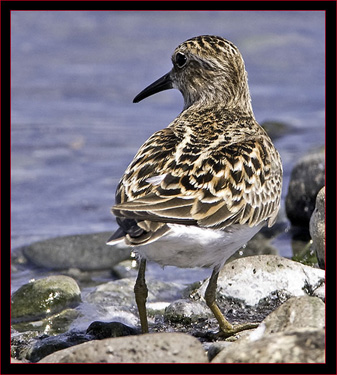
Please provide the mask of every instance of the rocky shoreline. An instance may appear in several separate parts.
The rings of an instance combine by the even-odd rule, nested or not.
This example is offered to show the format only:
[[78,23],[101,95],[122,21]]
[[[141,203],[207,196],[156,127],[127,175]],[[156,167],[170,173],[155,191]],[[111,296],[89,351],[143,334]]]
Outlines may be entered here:
[[[218,300],[229,321],[240,323],[244,321],[261,322],[257,329],[240,333],[230,339],[224,340],[216,337],[217,325],[202,297],[208,280],[185,287],[177,283],[149,280],[148,285],[150,291],[148,307],[151,335],[139,335],[138,318],[133,295],[134,277],[129,277],[101,284],[81,299],[101,308],[101,316],[114,316],[112,321],[97,321],[90,323],[86,329],[70,328],[82,312],[76,308],[81,305],[76,281],[68,276],[50,276],[30,283],[20,288],[12,295],[12,357],[23,361],[49,363],[88,362],[133,362],[156,363],[163,362],[163,354],[168,362],[261,362],[324,362],[325,290],[325,274],[323,270],[274,255],[260,255],[237,259],[225,265],[220,274]],[[38,306],[45,306],[44,317],[39,309],[34,317],[31,312],[29,316],[22,306],[27,306],[33,298]],[[270,357],[270,346],[265,345],[265,340],[271,340],[274,354]],[[37,287],[42,292],[37,295],[33,292]],[[252,355],[252,344],[256,350],[256,355]],[[313,344],[302,347],[303,342]],[[294,346],[294,350],[289,351],[289,346]],[[257,350],[260,346],[267,351]],[[239,345],[239,350],[233,350]]]
[[[15,250],[12,257],[12,277],[24,270],[38,270],[39,278],[21,285],[12,295],[12,316],[11,354],[13,363],[181,363],[325,363],[325,211],[325,197],[321,179],[311,179],[309,173],[293,173],[290,185],[298,188],[289,189],[287,200],[294,203],[290,221],[304,224],[312,239],[307,245],[316,262],[305,264],[278,256],[267,235],[263,231],[256,236],[237,257],[226,264],[219,276],[217,299],[228,320],[233,323],[252,322],[260,323],[258,328],[240,333],[226,340],[217,336],[217,323],[206,305],[203,297],[207,280],[186,284],[177,280],[163,281],[150,276],[154,264],[148,264],[148,307],[150,334],[140,335],[139,322],[133,291],[137,269],[126,247],[109,247],[104,244],[110,234],[106,233],[62,237],[39,242]],[[320,153],[312,156],[317,162],[307,157],[298,163],[300,172],[304,168],[314,168],[324,174],[324,159]],[[305,202],[316,202],[316,206],[307,205],[304,214],[294,218],[300,204],[294,202],[310,192],[313,196]],[[273,227],[274,235],[285,230],[282,220]],[[300,185],[307,190],[298,198],[294,196]],[[309,187],[308,176],[316,187]],[[292,209],[288,202],[287,211]]]

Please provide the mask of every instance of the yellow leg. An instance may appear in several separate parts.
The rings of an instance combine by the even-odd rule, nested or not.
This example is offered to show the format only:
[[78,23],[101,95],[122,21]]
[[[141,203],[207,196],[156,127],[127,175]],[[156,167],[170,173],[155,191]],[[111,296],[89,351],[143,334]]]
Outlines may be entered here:
[[148,295],[148,291],[145,279],[146,260],[141,258],[140,262],[138,274],[134,288],[135,297],[138,309],[141,325],[142,333],[148,333],[148,325],[146,309],[146,300]]
[[218,275],[219,271],[214,269],[210,278],[205,294],[205,299],[208,306],[210,308],[218,322],[220,327],[220,335],[225,337],[229,337],[235,334],[244,330],[255,328],[259,325],[256,323],[250,323],[242,324],[234,326],[227,321],[224,317],[216,303],[216,292]]

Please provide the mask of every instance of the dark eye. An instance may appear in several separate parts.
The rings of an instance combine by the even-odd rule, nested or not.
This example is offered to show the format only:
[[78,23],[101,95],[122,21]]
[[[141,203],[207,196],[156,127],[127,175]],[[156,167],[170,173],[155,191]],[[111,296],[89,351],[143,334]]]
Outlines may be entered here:
[[176,65],[180,68],[181,68],[185,65],[187,61],[187,57],[182,53],[177,53],[176,58]]

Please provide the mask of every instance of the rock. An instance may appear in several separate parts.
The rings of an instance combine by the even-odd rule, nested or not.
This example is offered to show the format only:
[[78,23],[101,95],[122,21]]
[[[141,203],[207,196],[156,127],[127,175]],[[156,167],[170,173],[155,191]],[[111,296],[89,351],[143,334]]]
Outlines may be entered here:
[[305,328],[294,331],[276,333],[265,336],[257,340],[240,342],[238,341],[223,349],[212,361],[212,363],[325,363],[325,333],[324,329],[307,329]]
[[315,209],[311,217],[310,222],[310,233],[312,240],[312,248],[315,252],[320,268],[325,269],[325,187],[323,187],[317,195],[316,200],[316,204]]
[[96,321],[91,323],[86,332],[89,335],[94,337],[94,339],[99,340],[112,337],[117,337],[135,335],[139,333],[139,331],[133,328],[119,322],[104,322]]
[[190,324],[197,321],[201,319],[205,319],[213,315],[210,310],[206,305],[201,303],[197,301],[185,300],[181,299],[176,301],[175,301],[168,306],[165,310],[164,317],[165,321],[184,324]]
[[41,359],[51,354],[64,349],[79,345],[90,340],[90,336],[89,336],[82,332],[78,332],[74,330],[69,331],[69,332],[55,336],[49,336],[43,335],[39,337],[32,342],[27,347],[22,353],[23,357],[18,358],[28,360],[31,362],[37,362]]
[[[276,255],[259,255],[235,260],[226,264],[219,273],[218,284],[218,299],[224,299],[237,300],[245,306],[257,306],[258,304],[265,303],[265,299],[269,298],[274,299],[283,296],[283,302],[291,296],[301,296],[306,295],[315,296],[315,290],[324,284],[325,276],[325,271],[310,267]],[[194,297],[203,298],[208,282],[208,278],[195,293]]]
[[301,296],[303,297],[292,297],[269,315],[267,317],[263,322],[265,329],[263,333],[263,336],[274,333],[292,331],[303,328],[314,329],[323,329],[325,326],[325,305],[318,297]]
[[208,362],[207,358],[201,343],[195,338],[189,335],[180,333],[155,333],[141,335],[97,340],[81,344],[52,354],[42,359],[39,363],[203,363]]
[[308,227],[310,219],[315,207],[315,202],[317,194],[321,188],[325,185],[325,161],[324,152],[309,155],[302,158],[297,162],[292,171],[285,203],[286,213],[293,226],[299,226]]
[[59,237],[37,242],[23,248],[23,253],[28,260],[38,266],[54,269],[78,268],[82,270],[93,270],[108,269],[122,261],[130,257],[130,249],[122,244],[111,246],[105,244],[111,234],[110,232],[104,232],[93,234],[79,235]]
[[42,279],[36,280],[22,286],[12,295],[11,312],[12,323],[35,321],[58,313],[65,309],[77,306],[81,300],[81,293],[78,285],[75,280],[67,276],[51,276]]

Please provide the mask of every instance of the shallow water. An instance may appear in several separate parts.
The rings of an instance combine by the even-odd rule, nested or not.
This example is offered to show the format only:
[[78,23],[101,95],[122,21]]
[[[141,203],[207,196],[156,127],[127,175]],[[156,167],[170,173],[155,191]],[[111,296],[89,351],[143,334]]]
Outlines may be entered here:
[[[186,12],[12,12],[11,56],[12,60],[11,171],[11,249],[38,240],[64,235],[112,230],[117,226],[109,211],[114,201],[114,192],[119,179],[141,144],[154,132],[168,125],[182,109],[183,102],[180,93],[173,90],[158,94],[138,104],[133,104],[131,99],[146,86],[171,69],[170,56],[176,46],[190,37],[202,34],[213,34],[225,37],[238,46],[245,60],[255,116],[260,123],[269,120],[279,121],[289,125],[288,131],[274,142],[283,159],[284,173],[282,209],[284,217],[284,201],[292,167],[300,157],[322,147],[325,139],[324,86],[324,12],[248,12],[242,11]],[[280,255],[290,257],[292,253],[290,236],[285,235],[273,241]]]

